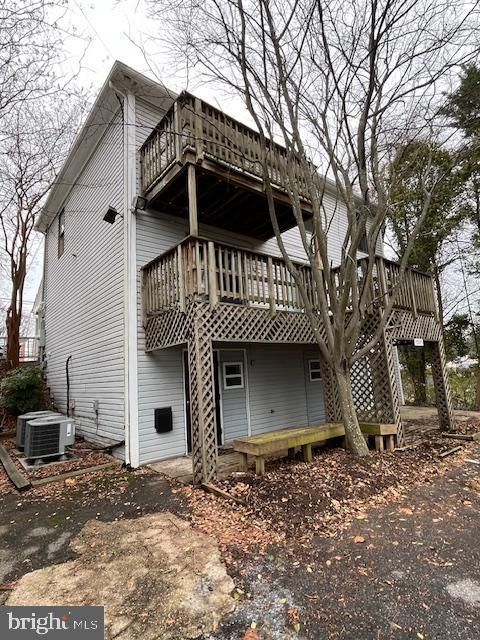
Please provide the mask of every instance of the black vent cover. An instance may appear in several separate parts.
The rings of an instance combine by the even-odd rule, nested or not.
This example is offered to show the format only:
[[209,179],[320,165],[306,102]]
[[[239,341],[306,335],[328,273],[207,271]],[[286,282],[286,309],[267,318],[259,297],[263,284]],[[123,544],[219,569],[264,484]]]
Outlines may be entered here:
[[29,430],[29,439],[25,442],[28,443],[28,448],[25,452],[26,458],[38,458],[55,455],[58,455],[59,451],[60,423],[56,423],[39,425],[39,426],[30,424],[28,428]]
[[154,413],[155,429],[157,433],[164,433],[172,431],[173,427],[172,412],[172,407],[166,407],[164,408],[155,408]]

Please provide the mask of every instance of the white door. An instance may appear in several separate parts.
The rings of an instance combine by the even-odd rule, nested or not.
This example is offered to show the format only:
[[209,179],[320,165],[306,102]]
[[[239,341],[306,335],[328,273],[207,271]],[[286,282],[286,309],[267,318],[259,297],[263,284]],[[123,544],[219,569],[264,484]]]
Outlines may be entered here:
[[248,381],[246,371],[245,350],[231,349],[233,350],[219,350],[218,362],[222,419],[223,439],[224,444],[230,443],[236,438],[248,435],[247,387]]

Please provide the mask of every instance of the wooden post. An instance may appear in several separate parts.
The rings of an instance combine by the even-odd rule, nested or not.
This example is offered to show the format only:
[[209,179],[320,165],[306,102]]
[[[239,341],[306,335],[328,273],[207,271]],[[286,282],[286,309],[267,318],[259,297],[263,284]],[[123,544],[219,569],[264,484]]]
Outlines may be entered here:
[[248,456],[245,452],[240,452],[239,455],[239,470],[244,472],[248,471]]
[[412,314],[414,318],[416,318],[418,314],[417,313],[417,308],[416,301],[415,292],[412,279],[412,273],[410,269],[408,269],[406,274],[407,278],[408,285],[410,292],[411,303],[412,309]]
[[385,306],[388,300],[388,290],[386,275],[385,270],[385,266],[383,258],[377,258],[377,269],[379,280],[380,290],[383,300],[383,306]]
[[384,437],[381,435],[376,435],[375,438],[375,446],[376,450],[380,452],[384,451]]
[[394,451],[395,447],[395,440],[393,435],[388,435],[386,436],[385,437],[386,443],[386,447],[387,451]]
[[189,163],[187,170],[188,192],[189,223],[189,234],[193,236],[198,236],[198,218],[197,205],[196,182],[195,166]]
[[270,255],[267,260],[268,289],[269,293],[269,297],[270,311],[273,317],[276,313],[276,308],[275,293],[273,275],[273,261]]
[[432,375],[435,389],[436,403],[440,425],[443,430],[454,430],[455,426],[455,422],[451,392],[446,365],[446,361],[442,337],[436,342],[432,343]]
[[311,462],[312,460],[312,444],[304,444],[306,445],[302,445],[302,448],[303,458],[305,462]]
[[217,274],[216,263],[215,244],[210,240],[208,243],[208,280],[209,298],[210,304],[212,308],[216,307],[218,303]]
[[217,447],[213,355],[212,343],[208,334],[208,329],[201,318],[196,317],[193,321],[193,330],[189,338],[188,348],[190,394],[190,405],[192,436],[192,455],[193,477],[194,484],[210,482],[216,478],[217,468]]
[[256,456],[255,460],[256,474],[260,476],[264,474],[265,472],[265,460],[263,455],[259,456]]
[[186,307],[185,290],[185,278],[183,262],[183,258],[182,245],[178,245],[177,250],[177,261],[178,283],[179,301],[179,305],[180,311],[184,312]]
[[175,138],[174,142],[175,146],[175,156],[176,162],[181,163],[182,159],[182,149],[183,145],[182,140],[182,130],[181,121],[180,106],[178,100],[174,104],[174,132]]
[[439,314],[437,302],[437,293],[436,288],[433,277],[431,277],[430,280],[432,303],[433,309],[432,309],[434,316],[437,321],[439,320]]
[[203,124],[202,104],[200,98],[195,98],[194,104],[195,116],[195,129],[194,134],[195,138],[196,160],[198,162],[203,161],[204,153]]

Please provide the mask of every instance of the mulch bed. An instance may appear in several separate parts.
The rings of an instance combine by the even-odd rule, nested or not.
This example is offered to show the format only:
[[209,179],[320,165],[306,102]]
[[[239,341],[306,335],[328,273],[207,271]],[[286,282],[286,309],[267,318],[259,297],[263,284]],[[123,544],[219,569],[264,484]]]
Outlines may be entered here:
[[[12,452],[16,447],[15,439],[11,438],[2,441],[3,446],[6,448],[18,469],[31,480],[38,480],[44,478],[52,477],[110,462],[113,460],[111,456],[103,452],[96,450],[90,445],[82,439],[78,438],[71,450],[75,458],[67,461],[40,466],[34,469],[26,470],[15,453]],[[5,472],[3,467],[0,463],[0,495],[17,491],[10,481]]]
[[[244,502],[243,506],[189,487],[182,489],[190,504],[192,522],[205,532],[217,538],[227,563],[232,562],[239,551],[265,553],[269,546],[279,544],[310,547],[314,536],[331,537],[350,527],[356,519],[364,519],[368,510],[372,507],[398,501],[415,486],[429,482],[459,463],[477,445],[469,442],[455,442],[441,436],[437,420],[435,429],[425,429],[422,444],[392,453],[370,453],[366,458],[355,458],[343,449],[320,449],[315,452],[312,463],[305,463],[299,458],[293,461],[285,459],[268,462],[266,475],[259,477],[252,473],[236,473],[215,485]],[[442,459],[440,454],[462,444],[461,451]],[[471,424],[462,423],[464,429],[479,429],[480,422],[472,419]]]
[[[423,444],[428,444],[436,449],[440,453],[449,449],[452,445],[453,439],[445,438],[442,434],[447,432],[440,430],[437,416],[436,417],[413,420],[404,420],[403,423],[405,435],[405,439],[407,446],[419,446]],[[473,418],[459,418],[456,423],[454,433],[464,435],[471,435],[480,432],[480,420]]]

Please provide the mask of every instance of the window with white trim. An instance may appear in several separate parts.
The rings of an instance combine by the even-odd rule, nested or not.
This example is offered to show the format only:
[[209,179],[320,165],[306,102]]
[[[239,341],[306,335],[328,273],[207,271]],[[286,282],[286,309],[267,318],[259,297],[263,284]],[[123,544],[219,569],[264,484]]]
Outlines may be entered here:
[[309,369],[309,378],[312,382],[321,380],[322,376],[320,360],[310,360],[308,361]]
[[223,367],[224,389],[239,389],[244,387],[244,373],[243,362],[240,361],[236,362],[224,362]]

